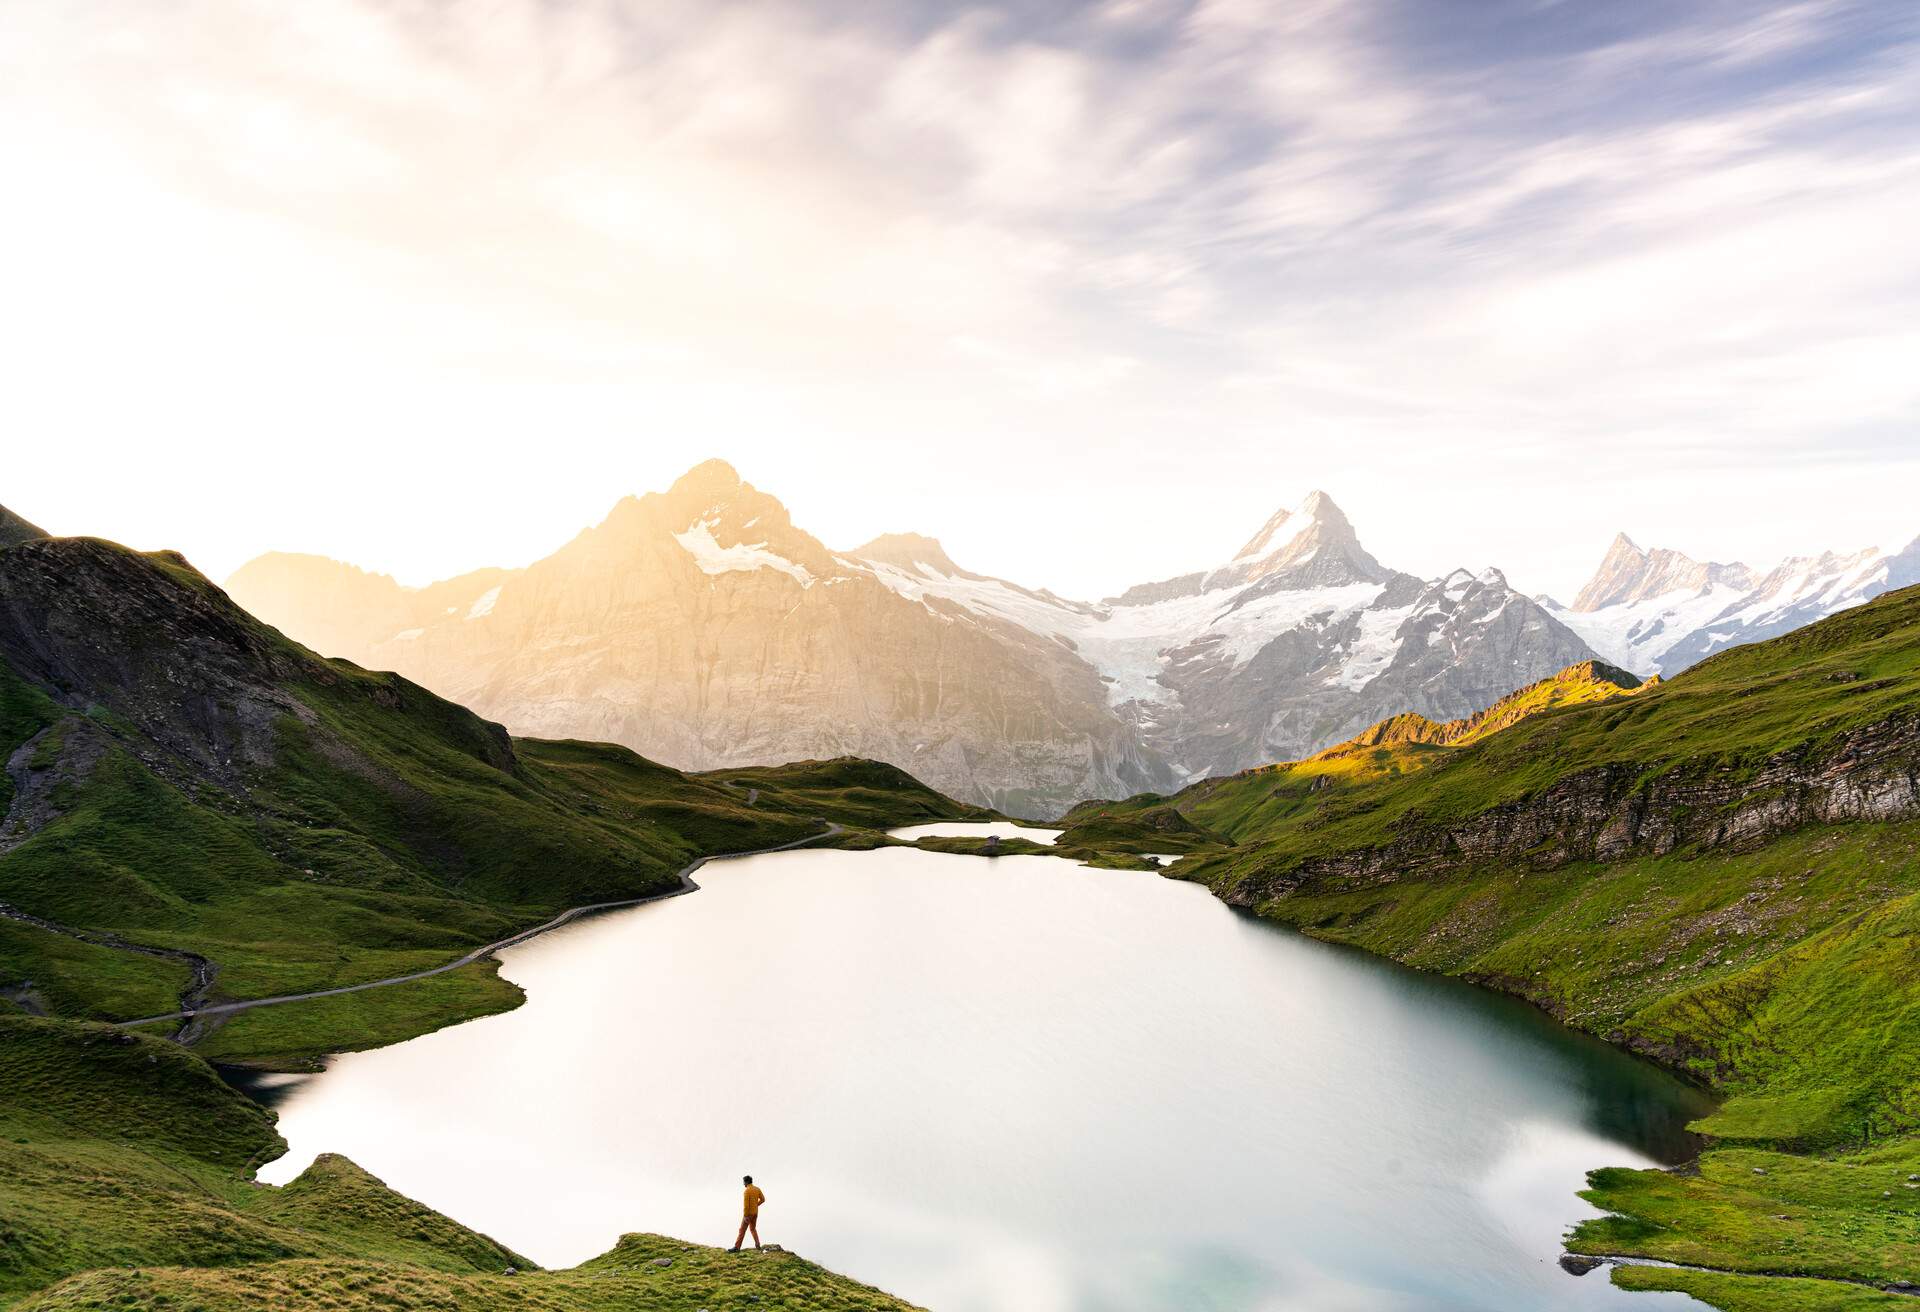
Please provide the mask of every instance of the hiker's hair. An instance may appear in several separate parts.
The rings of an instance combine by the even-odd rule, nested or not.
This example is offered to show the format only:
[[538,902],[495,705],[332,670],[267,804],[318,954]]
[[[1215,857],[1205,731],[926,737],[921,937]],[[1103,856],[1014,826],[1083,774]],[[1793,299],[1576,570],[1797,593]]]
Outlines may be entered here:
[[750,1186],[753,1182],[753,1179],[751,1175],[747,1175],[743,1177],[743,1183]]

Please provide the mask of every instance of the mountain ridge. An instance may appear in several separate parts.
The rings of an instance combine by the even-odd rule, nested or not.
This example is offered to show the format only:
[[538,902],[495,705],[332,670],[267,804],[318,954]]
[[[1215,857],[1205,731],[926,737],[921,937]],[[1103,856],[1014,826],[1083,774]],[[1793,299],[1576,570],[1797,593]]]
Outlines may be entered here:
[[1740,563],[1699,562],[1669,549],[1643,550],[1622,532],[1614,540],[1596,571],[1567,608],[1548,598],[1540,599],[1550,614],[1573,630],[1607,660],[1643,675],[1674,675],[1716,651],[1776,636],[1920,580],[1920,537],[1896,554],[1869,548],[1855,552],[1789,557],[1762,572]]
[[0,550],[27,541],[49,536],[45,531],[4,506],[0,506]]
[[[605,519],[531,567],[469,577],[464,593],[398,594],[343,567],[320,581],[269,557],[244,565],[228,582],[240,602],[297,636],[324,636],[335,652],[368,666],[389,666],[522,732],[610,739],[687,768],[717,768],[758,759],[849,754],[890,760],[951,794],[1030,818],[1049,816],[1085,796],[1157,787],[1319,748],[1400,710],[1449,719],[1474,712],[1515,688],[1595,653],[1495,570],[1425,581],[1380,565],[1332,498],[1318,491],[1269,517],[1229,562],[1089,603],[964,569],[931,536],[889,533],[850,551],[834,551],[793,523],[784,506],[722,461],[705,461],[662,492],[620,499]],[[365,607],[348,598],[359,587],[371,589]]]

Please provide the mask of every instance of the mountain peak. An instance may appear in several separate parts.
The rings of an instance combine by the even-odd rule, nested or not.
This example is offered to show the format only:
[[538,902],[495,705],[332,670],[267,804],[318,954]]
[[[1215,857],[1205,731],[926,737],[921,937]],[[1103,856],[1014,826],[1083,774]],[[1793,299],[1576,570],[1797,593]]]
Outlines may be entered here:
[[879,536],[849,553],[853,558],[886,564],[910,571],[917,565],[928,566],[949,577],[955,577],[963,573],[947,554],[938,539],[915,533],[888,533]]
[[1277,510],[1233,558],[1234,563],[1269,559],[1283,553],[1310,536],[1357,543],[1350,522],[1328,494],[1316,488],[1295,508]]
[[1576,596],[1570,610],[1586,614],[1612,605],[1635,602],[1680,591],[1699,592],[1720,583],[1744,590],[1752,585],[1752,573],[1743,563],[1698,562],[1680,552],[1664,548],[1642,549],[1623,532],[1616,534],[1598,570]]
[[728,491],[740,487],[743,481],[735,468],[724,459],[712,458],[695,465],[674,482],[670,489],[670,495],[685,493],[703,494]]
[[1349,520],[1327,493],[1315,489],[1296,507],[1275,512],[1227,565],[1194,579],[1202,590],[1261,582],[1269,590],[1307,589],[1385,580],[1390,574],[1362,547]]

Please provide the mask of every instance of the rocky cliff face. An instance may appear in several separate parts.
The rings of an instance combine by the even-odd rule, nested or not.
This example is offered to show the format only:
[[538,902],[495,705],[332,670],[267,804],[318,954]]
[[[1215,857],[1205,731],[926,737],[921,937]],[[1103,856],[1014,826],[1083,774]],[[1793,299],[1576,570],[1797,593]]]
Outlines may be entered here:
[[1606,658],[1638,673],[1671,676],[1715,652],[1784,634],[1920,578],[1920,539],[1895,556],[1873,549],[1843,555],[1827,551],[1817,556],[1789,558],[1762,575],[1739,563],[1696,562],[1678,552],[1661,549],[1644,551],[1623,534],[1617,536],[1592,579],[1581,590],[1570,609],[1543,598],[1545,608]]
[[1647,783],[1638,764],[1605,765],[1569,775],[1526,800],[1491,808],[1457,824],[1409,824],[1388,844],[1280,865],[1261,872],[1227,894],[1227,901],[1249,906],[1287,890],[1326,881],[1382,883],[1491,863],[1550,870],[1579,861],[1666,854],[1680,848],[1746,850],[1807,823],[1920,818],[1920,714],[1901,714],[1846,733],[1836,740],[1776,754],[1751,771],[1722,766],[1672,770]]
[[696,770],[848,754],[886,760],[944,791],[1025,815],[1048,814],[1089,791],[1132,792],[1169,783],[1167,768],[1142,749],[1111,709],[1098,676],[1065,645],[1004,618],[933,597],[906,597],[857,560],[840,557],[792,524],[784,506],[717,461],[689,471],[669,492],[622,500],[604,522],[526,570],[498,571],[406,595],[396,612],[386,580],[336,569],[325,588],[288,593],[284,566],[249,566],[231,581],[237,598],[296,635],[317,630],[316,609],[338,624],[355,605],[339,596],[363,588],[384,634],[342,646],[356,661],[399,671],[524,735],[599,739],[627,744],[649,757]]
[[661,494],[622,500],[605,521],[526,570],[482,572],[416,591],[330,561],[269,555],[243,568],[228,584],[241,604],[302,640],[376,668],[392,668],[525,734],[606,738],[687,769],[850,753],[890,761],[949,794],[1028,816],[1049,815],[1086,796],[1120,796],[1314,751],[1401,710],[1453,720],[1594,653],[1495,570],[1425,581],[1387,569],[1366,551],[1342,511],[1322,492],[1270,518],[1233,559],[1214,569],[1138,587],[1100,603],[1079,602],[962,569],[932,538],[898,533],[838,554],[793,524],[783,506],[720,462],[708,462]]
[[[176,553],[139,554],[97,539],[72,538],[31,541],[8,550],[0,574],[0,662],[75,712],[110,711],[114,736],[146,767],[198,794],[207,784],[240,797],[252,772],[275,764],[282,719],[298,720],[338,759],[349,755],[294,690],[305,683],[333,687],[341,680],[335,670],[238,608]],[[448,707],[452,727],[437,725],[449,741],[496,770],[511,771],[514,753],[503,729]],[[409,698],[432,700],[388,677],[371,683],[365,695],[391,710]],[[96,731],[83,718],[70,736]]]

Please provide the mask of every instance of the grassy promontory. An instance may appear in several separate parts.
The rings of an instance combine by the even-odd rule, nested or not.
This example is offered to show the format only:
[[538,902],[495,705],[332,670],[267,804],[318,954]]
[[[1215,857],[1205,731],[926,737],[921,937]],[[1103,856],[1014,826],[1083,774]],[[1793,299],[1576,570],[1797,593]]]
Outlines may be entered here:
[[1652,688],[1603,667],[1577,668],[1454,727],[1398,722],[1314,758],[1206,781],[1180,793],[1079,807],[1067,821],[1115,826],[1169,809],[1234,843],[1191,855],[1173,869],[1235,904],[1313,934],[1522,995],[1567,1022],[1667,1064],[1721,1094],[1720,1110],[1697,1125],[1713,1144],[1688,1172],[1596,1171],[1587,1197],[1615,1215],[1581,1226],[1568,1240],[1574,1251],[1655,1258],[1717,1271],[1616,1267],[1625,1287],[1684,1289],[1733,1312],[1880,1306],[1899,1296],[1875,1288],[1920,1281],[1920,786],[1920,589],[1907,589],[1773,641],[1731,650]]
[[176,1044],[100,1025],[0,1015],[0,1309],[333,1309],[653,1309],[682,1312],[752,1303],[836,1312],[890,1312],[910,1305],[789,1254],[739,1255],[651,1235],[627,1235],[613,1251],[569,1271],[546,1272],[494,1241],[398,1194],[345,1158],[326,1154],[283,1188],[260,1185],[250,1178],[255,1167],[285,1150],[271,1115],[220,1081],[206,1063]]

